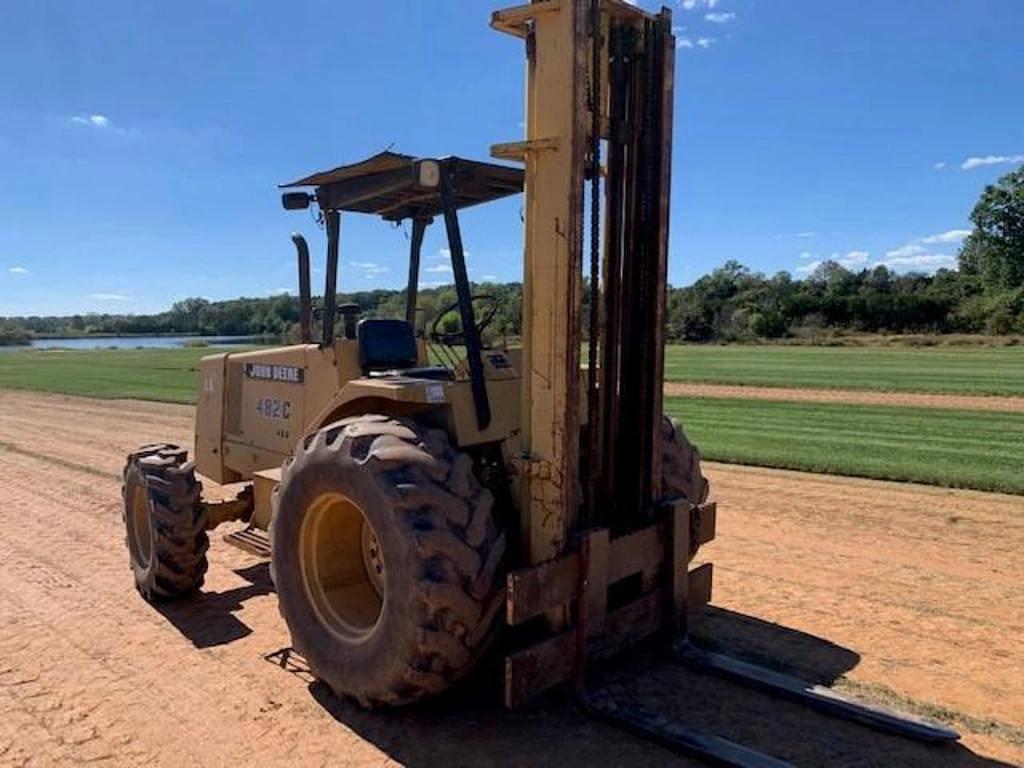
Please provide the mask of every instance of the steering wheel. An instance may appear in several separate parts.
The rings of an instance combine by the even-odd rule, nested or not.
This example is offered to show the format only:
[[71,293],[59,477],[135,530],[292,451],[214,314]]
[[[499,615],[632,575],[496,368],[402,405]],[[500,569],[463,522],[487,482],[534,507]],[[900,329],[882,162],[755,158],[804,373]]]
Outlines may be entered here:
[[[438,312],[431,327],[430,337],[432,341],[447,346],[457,346],[465,343],[465,329],[461,328],[455,331],[445,332],[440,330],[441,323],[447,315],[459,308],[459,302],[455,301]],[[484,330],[491,324],[500,308],[500,304],[495,296],[490,294],[477,294],[470,297],[470,303],[485,302],[481,318],[476,323],[476,329],[478,336],[482,336]]]

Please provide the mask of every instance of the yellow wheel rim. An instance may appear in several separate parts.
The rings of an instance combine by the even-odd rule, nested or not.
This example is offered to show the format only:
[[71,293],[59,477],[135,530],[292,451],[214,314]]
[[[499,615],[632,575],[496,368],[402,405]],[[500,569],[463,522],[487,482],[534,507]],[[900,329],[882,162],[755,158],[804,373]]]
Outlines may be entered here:
[[324,627],[340,638],[349,642],[362,640],[369,636],[379,621],[385,599],[384,562],[377,537],[360,507],[344,494],[332,492],[319,495],[306,511],[300,530],[300,559],[303,581],[309,601]]
[[138,566],[144,567],[149,564],[152,553],[152,534],[150,518],[149,499],[143,484],[135,484],[132,490],[128,517],[129,525],[129,536],[132,543],[132,552],[133,558]]

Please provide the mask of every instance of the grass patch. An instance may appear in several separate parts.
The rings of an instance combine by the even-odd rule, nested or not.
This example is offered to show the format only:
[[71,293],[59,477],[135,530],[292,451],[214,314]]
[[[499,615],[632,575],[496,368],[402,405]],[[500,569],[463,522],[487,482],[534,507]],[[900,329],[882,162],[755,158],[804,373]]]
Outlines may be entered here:
[[201,358],[212,353],[210,349],[183,348],[179,349],[97,350],[37,350],[0,353],[0,387],[107,398],[133,398],[168,402],[195,403],[198,365]]
[[903,407],[797,403],[728,399],[666,397],[665,412],[680,418],[705,458],[717,461],[964,488],[1024,494],[1024,414],[1014,414]]
[[671,346],[666,349],[666,380],[676,381],[754,386],[875,390],[959,394],[978,394],[1024,396],[1024,347],[985,348],[953,347],[912,349],[895,347],[857,348],[836,348],[781,346],[736,346]]

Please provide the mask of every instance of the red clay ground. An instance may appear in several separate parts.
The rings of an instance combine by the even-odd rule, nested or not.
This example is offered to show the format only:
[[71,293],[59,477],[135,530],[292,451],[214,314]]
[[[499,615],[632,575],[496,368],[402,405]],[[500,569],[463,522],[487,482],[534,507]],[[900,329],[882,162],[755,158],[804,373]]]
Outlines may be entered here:
[[[188,407],[0,392],[0,766],[99,763],[105,765],[488,765],[678,765],[675,755],[581,716],[565,695],[550,695],[529,711],[508,715],[486,693],[486,684],[409,711],[369,714],[335,698],[305,675],[299,662],[280,663],[288,643],[265,564],[214,539],[209,578],[200,598],[158,610],[145,604],[132,588],[119,513],[119,472],[127,449],[155,440],[190,441],[191,411]],[[667,664],[646,650],[622,659],[607,676],[620,695],[803,765],[880,765],[992,766],[1024,763],[1024,498],[711,464],[707,469],[719,510],[719,539],[703,552],[716,563],[715,607],[694,628],[704,641],[878,701],[894,703],[951,721],[966,734],[961,747],[927,748],[827,718]]]

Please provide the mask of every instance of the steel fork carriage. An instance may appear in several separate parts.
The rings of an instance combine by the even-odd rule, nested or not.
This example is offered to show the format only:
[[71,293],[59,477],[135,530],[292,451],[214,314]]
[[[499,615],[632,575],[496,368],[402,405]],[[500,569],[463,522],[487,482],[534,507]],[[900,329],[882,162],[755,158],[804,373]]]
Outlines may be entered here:
[[[747,768],[787,766],[784,761],[665,717],[632,702],[624,702],[587,685],[587,668],[651,636],[662,635],[672,661],[808,706],[821,713],[858,722],[869,727],[926,742],[953,741],[960,737],[956,731],[904,713],[858,702],[824,687],[694,646],[688,638],[688,617],[710,602],[713,568],[709,562],[690,569],[691,552],[715,538],[716,504],[693,505],[681,499],[659,506],[656,523],[614,538],[606,527],[582,532],[575,552],[544,564],[515,571],[507,576],[507,623],[513,627],[544,616],[568,615],[569,623],[560,630],[505,657],[505,704],[512,709],[556,685],[573,681],[578,699],[586,712],[674,750],[722,764]],[[609,589],[633,577],[646,587],[640,595],[617,606],[609,606]]]
[[[574,679],[578,690],[584,691],[587,663],[610,657],[636,643],[664,630],[673,639],[685,638],[687,613],[703,606],[711,599],[712,565],[708,562],[689,571],[691,541],[696,547],[712,540],[715,534],[716,504],[694,505],[682,500],[660,506],[658,522],[624,535],[612,537],[608,528],[589,529],[580,535],[578,550],[547,563],[514,571],[507,578],[507,623],[514,627],[541,616],[562,613],[571,616],[573,624],[505,658],[505,704],[513,708],[557,684]],[[609,606],[609,588],[630,579],[639,581],[641,594],[622,604]]]

